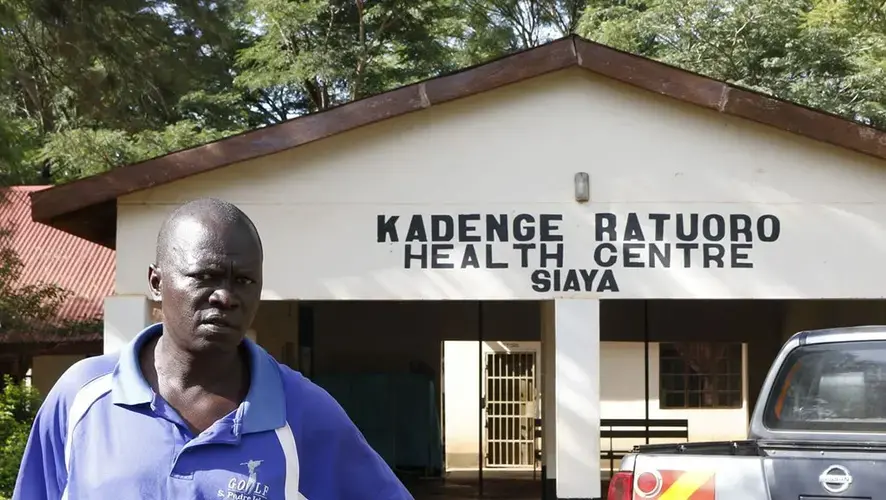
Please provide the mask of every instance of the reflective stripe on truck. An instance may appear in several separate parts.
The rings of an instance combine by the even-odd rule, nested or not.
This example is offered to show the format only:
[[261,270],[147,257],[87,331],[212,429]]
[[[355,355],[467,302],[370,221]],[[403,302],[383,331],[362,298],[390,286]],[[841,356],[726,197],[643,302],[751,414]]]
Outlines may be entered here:
[[725,447],[730,454],[708,455],[682,453],[665,455],[631,453],[624,456],[620,469],[613,476],[610,482],[608,500],[673,500],[677,499],[700,500],[773,500],[768,490],[764,467],[764,457],[758,455],[744,456],[731,454],[733,447],[726,443]]
[[678,470],[655,470],[638,473],[634,476],[633,493],[634,500],[715,500],[715,471],[699,470],[682,471]]

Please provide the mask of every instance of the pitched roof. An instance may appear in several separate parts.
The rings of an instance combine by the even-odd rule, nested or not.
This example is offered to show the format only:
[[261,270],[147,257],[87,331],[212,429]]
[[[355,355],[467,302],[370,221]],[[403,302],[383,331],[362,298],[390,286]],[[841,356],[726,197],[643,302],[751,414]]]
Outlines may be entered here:
[[653,92],[722,113],[747,119],[886,160],[886,133],[830,114],[740,88],[668,65],[591,42],[576,36],[571,36],[451,74],[410,85],[320,112],[110,171],[32,194],[34,219],[112,247],[115,239],[116,199],[121,196],[236,163],[283,151],[359,127],[566,68],[577,67]]
[[[71,293],[58,312],[58,320],[88,320],[101,318],[103,311],[103,299],[113,292],[115,272],[115,258],[114,251],[106,247],[32,220],[30,194],[45,190],[49,186],[20,186],[0,189],[0,226],[10,230],[9,240],[3,242],[13,248],[24,265],[17,285],[54,284],[67,290]],[[46,339],[33,338],[34,332],[4,332],[0,327],[0,343],[14,340],[26,340],[30,342]],[[101,332],[91,332],[80,340],[101,340]]]

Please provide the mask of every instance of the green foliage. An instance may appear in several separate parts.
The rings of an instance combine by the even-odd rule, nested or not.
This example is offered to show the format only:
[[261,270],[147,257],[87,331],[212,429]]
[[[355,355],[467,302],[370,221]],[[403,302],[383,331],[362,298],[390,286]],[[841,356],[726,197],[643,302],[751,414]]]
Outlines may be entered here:
[[579,23],[578,33],[591,39],[742,86],[830,112],[877,127],[886,128],[886,37],[886,17],[883,6],[871,1],[832,0],[592,0]]
[[[125,162],[143,160],[169,151],[163,148],[188,147],[262,123],[249,111],[250,96],[233,88],[232,59],[244,36],[237,21],[237,1],[212,2],[136,0],[100,0],[85,2],[1,0],[0,11],[0,183],[63,181],[102,171]],[[88,152],[89,162],[72,168],[70,159]]]
[[213,141],[228,135],[231,131],[222,132],[212,129],[201,128],[189,120],[181,120],[158,131],[149,129],[134,133],[128,133],[122,130],[75,128],[51,134],[36,159],[52,163],[54,179],[58,182],[65,182],[79,178],[100,173],[115,167],[141,161],[193,146]]
[[11,497],[29,433],[40,404],[40,397],[35,388],[26,386],[24,382],[16,383],[8,376],[3,379],[0,394],[0,497]]
[[452,50],[445,42],[456,34],[453,19],[457,12],[451,2],[436,0],[412,0],[407,6],[396,0],[384,0],[365,3],[361,0],[312,0],[297,2],[282,0],[246,0],[252,23],[259,31],[252,45],[240,51],[237,56],[238,75],[235,82],[245,88],[265,95],[267,108],[277,121],[378,93],[390,88],[451,69]]
[[575,32],[577,23],[588,2],[584,0],[462,0],[456,3],[460,8],[463,34],[458,45],[459,53],[455,56],[460,66],[477,64],[513,51],[528,49]]
[[886,129],[886,8],[880,0],[418,0],[297,0],[96,0],[83,3],[54,0],[0,0],[0,184],[63,182],[341,104],[518,50],[530,48],[573,32],[605,44]]
[[41,182],[39,167],[34,166],[33,158],[39,152],[41,145],[41,135],[34,121],[14,116],[8,110],[0,109],[0,186],[37,184]]

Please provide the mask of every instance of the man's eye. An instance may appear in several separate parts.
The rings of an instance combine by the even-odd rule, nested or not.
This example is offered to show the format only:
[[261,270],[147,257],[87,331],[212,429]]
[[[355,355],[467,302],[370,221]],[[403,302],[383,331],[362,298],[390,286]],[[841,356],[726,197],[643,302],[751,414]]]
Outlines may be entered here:
[[245,284],[247,285],[255,283],[255,281],[249,278],[245,277],[242,277],[238,278],[238,280],[241,284]]
[[203,281],[208,281],[212,279],[213,279],[213,275],[209,273],[197,273],[193,276],[198,280]]

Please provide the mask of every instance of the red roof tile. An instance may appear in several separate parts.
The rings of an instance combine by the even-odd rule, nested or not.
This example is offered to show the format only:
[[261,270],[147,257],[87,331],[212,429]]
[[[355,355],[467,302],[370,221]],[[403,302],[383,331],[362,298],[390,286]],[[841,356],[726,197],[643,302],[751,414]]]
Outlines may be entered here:
[[[113,293],[115,273],[115,252],[108,248],[32,220],[31,211],[30,193],[45,189],[51,186],[19,186],[0,189],[0,226],[11,230],[9,243],[16,252],[24,265],[18,285],[46,283],[62,287],[71,293],[59,311],[59,320],[81,320],[100,319],[103,311],[103,299]],[[102,334],[96,333],[99,340]]]

